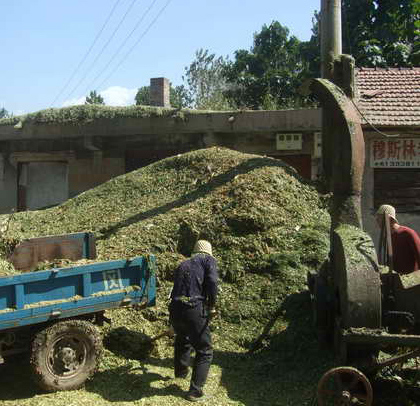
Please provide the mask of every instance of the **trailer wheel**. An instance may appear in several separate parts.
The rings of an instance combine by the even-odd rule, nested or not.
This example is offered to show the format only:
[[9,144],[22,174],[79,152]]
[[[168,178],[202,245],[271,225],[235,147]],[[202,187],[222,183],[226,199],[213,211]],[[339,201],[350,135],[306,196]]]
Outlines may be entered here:
[[102,351],[102,340],[98,330],[94,325],[89,322],[82,320],[67,320],[55,324],[39,332],[35,337],[32,343],[31,350],[31,365],[33,372],[33,376],[37,384],[46,391],[69,390],[77,389],[82,386],[86,380],[94,373],[97,368]]

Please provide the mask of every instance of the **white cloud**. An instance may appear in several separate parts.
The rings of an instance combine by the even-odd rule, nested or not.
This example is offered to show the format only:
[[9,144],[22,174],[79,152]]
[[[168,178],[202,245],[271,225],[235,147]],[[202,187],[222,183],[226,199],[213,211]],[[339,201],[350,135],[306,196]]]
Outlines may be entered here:
[[138,89],[130,89],[118,86],[113,86],[99,93],[104,99],[106,105],[117,106],[125,106],[135,104],[134,98],[136,94]]
[[83,97],[70,99],[63,102],[62,107],[66,107],[76,105],[80,105],[85,103],[86,96]]
[[[111,106],[125,106],[135,104],[134,98],[136,94],[138,89],[130,89],[119,86],[112,86],[98,93],[104,98],[105,104]],[[83,104],[85,103],[86,96],[82,96],[84,97],[70,99],[65,101],[61,106],[64,107]]]

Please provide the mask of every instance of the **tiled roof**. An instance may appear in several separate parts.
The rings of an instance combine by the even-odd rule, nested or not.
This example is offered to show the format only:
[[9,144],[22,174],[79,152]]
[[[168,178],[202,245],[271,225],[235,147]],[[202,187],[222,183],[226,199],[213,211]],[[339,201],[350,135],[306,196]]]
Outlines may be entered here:
[[[356,83],[356,103],[363,114],[370,123],[379,126],[420,126],[420,67],[414,68],[358,68],[355,73]],[[366,124],[366,120],[362,120],[362,124]]]

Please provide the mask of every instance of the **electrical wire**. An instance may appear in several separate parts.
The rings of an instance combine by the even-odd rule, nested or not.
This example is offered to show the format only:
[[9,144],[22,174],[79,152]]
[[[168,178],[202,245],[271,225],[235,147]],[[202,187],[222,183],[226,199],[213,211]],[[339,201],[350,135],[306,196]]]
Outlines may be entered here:
[[107,47],[119,29],[134,5],[137,1],[138,0],[132,0],[132,1],[124,15],[116,27],[113,32],[100,51],[94,60],[90,65],[85,74],[77,84],[71,91],[67,96],[66,99],[69,99],[74,93],[83,81],[84,81],[91,71],[93,67],[96,63]]
[[56,102],[69,85],[70,83],[73,79],[80,68],[86,60],[101,35],[116,9],[121,0],[116,0],[116,1],[104,23],[95,38],[93,42],[87,51],[82,59],[79,63],[66,83],[63,87],[59,92],[51,104],[50,107],[52,107]]
[[164,6],[163,6],[159,12],[139,38],[125,55],[116,66],[110,73],[100,84],[98,87],[99,89],[105,83],[109,80],[109,79],[118,69],[122,64],[129,56],[131,53],[141,41],[151,28],[156,22],[171,2],[173,0],[168,0]]
[[366,123],[370,125],[373,130],[383,136],[389,138],[397,137],[401,135],[402,134],[387,134],[381,131],[367,119],[363,112],[362,112],[354,101],[354,100],[350,98],[351,101],[354,106],[359,113],[366,122]]
[[108,68],[118,55],[123,48],[134,33],[138,28],[155,4],[158,0],[153,0],[149,7],[148,8],[137,22],[132,30],[127,37],[123,40],[121,44],[105,66],[100,72],[93,80],[87,88],[86,87],[85,93],[87,93],[90,89],[94,88],[93,84],[94,85],[98,78],[100,78]]

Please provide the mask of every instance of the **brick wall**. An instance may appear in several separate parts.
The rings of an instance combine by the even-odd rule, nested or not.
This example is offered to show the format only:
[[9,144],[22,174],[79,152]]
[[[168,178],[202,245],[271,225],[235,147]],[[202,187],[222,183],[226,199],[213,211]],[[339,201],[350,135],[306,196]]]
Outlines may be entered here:
[[153,106],[170,107],[170,83],[168,79],[163,77],[159,78],[150,78],[150,104]]

